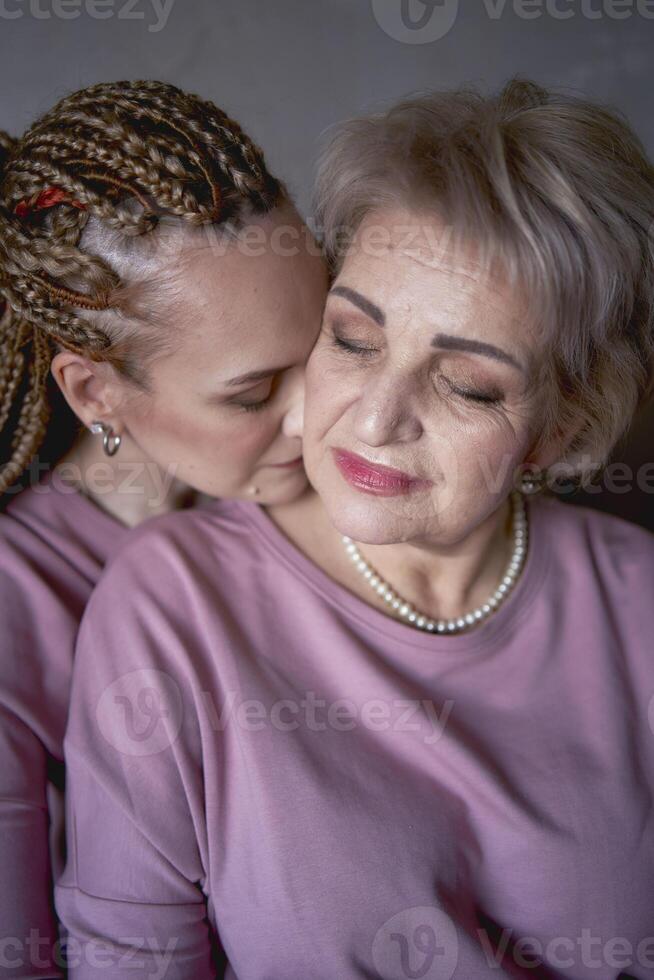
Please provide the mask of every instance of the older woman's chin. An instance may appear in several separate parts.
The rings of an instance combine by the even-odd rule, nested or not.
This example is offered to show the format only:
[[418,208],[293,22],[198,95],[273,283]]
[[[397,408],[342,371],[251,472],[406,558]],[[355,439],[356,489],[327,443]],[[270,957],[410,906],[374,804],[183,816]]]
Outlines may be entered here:
[[427,534],[432,535],[439,524],[437,509],[429,498],[410,502],[403,500],[401,505],[396,498],[386,499],[361,494],[361,499],[335,492],[327,488],[316,487],[330,522],[341,535],[347,535],[358,542],[377,545],[394,544],[422,537]]
[[329,456],[314,457],[309,451],[305,456],[305,466],[310,483],[320,499],[329,521],[337,531],[361,543],[376,544],[393,544],[427,537],[440,536],[449,526],[453,514],[452,505],[456,502],[457,493],[451,491],[450,483],[442,473],[433,481],[424,481],[424,486],[413,485],[392,488],[372,479],[370,487],[359,474],[340,473]]

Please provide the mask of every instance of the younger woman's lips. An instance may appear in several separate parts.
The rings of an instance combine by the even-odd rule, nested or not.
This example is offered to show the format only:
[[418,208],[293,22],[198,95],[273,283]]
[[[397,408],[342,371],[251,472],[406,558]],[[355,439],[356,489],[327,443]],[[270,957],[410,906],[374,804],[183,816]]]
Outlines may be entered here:
[[351,486],[359,491],[379,496],[398,496],[426,490],[432,485],[431,481],[415,478],[401,471],[369,462],[362,457],[342,449],[332,449],[333,454],[336,465],[344,478]]

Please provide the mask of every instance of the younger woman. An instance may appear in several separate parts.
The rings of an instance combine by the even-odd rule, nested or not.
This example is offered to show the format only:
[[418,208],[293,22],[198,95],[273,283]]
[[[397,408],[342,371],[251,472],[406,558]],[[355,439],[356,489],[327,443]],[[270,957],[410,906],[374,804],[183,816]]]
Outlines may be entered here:
[[160,82],[118,82],[93,86],[62,100],[15,143],[3,136],[0,187],[0,282],[5,308],[0,325],[0,412],[4,513],[0,519],[0,883],[0,924],[13,945],[3,951],[0,973],[7,976],[57,975],[58,967],[50,865],[56,875],[62,864],[61,792],[64,785],[62,750],[74,637],[84,606],[105,562],[133,526],[152,515],[193,503],[193,491],[213,497],[251,497],[268,503],[289,501],[306,488],[299,437],[288,430],[301,389],[304,364],[318,332],[325,291],[324,264],[282,184],[267,171],[262,153],[236,124],[214,105]]

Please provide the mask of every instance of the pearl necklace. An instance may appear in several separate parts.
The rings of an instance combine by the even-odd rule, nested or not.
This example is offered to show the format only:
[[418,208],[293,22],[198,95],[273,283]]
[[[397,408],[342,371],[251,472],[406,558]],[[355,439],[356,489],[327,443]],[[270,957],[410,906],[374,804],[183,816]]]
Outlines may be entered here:
[[435,620],[420,612],[390,587],[364,558],[353,540],[346,535],[342,535],[342,541],[352,562],[369,584],[403,620],[415,627],[428,632],[451,634],[463,631],[488,617],[506,598],[515,584],[525,560],[528,540],[528,523],[524,501],[521,494],[515,490],[511,492],[514,546],[513,555],[499,586],[486,602],[460,618],[443,620]]

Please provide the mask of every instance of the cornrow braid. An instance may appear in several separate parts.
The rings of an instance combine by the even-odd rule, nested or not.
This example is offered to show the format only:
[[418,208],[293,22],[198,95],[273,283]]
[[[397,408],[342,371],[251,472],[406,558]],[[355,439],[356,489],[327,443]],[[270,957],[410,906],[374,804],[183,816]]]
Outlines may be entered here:
[[268,172],[262,152],[236,123],[214,104],[163,82],[146,80],[100,83],[68,95],[37,120],[18,141],[0,132],[0,448],[0,495],[15,483],[43,442],[50,413],[47,385],[50,362],[59,346],[122,367],[111,338],[89,312],[120,309],[112,300],[122,285],[119,275],[102,257],[80,249],[80,238],[91,216],[127,237],[149,234],[165,214],[191,226],[236,222],[251,214],[264,214],[289,200],[284,185]]
[[[26,448],[40,441],[45,433],[50,407],[40,395],[50,362],[50,351],[47,339],[36,335],[32,324],[16,315],[5,298],[6,273],[0,264],[0,341],[0,433],[6,436],[5,429],[10,418],[14,418],[13,431],[3,441],[3,449],[8,452],[9,460],[2,472],[2,490],[20,476],[24,467],[22,461]],[[18,142],[4,131],[0,131],[0,181]]]
[[6,161],[16,144],[16,140],[4,131],[0,130],[0,173],[4,170]]

